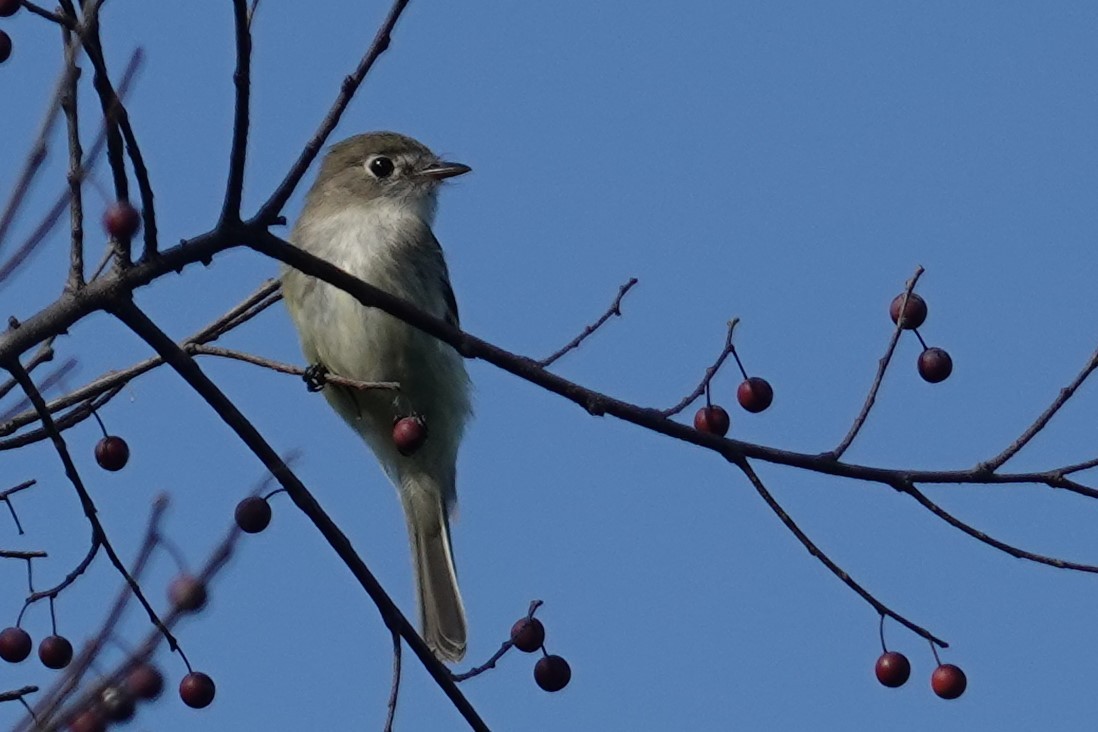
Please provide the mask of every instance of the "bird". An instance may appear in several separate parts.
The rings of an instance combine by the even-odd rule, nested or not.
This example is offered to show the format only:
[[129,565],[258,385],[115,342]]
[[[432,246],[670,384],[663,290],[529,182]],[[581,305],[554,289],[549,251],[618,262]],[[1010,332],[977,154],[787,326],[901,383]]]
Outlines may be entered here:
[[[322,390],[329,404],[365,441],[397,490],[405,516],[415,574],[420,628],[427,646],[443,661],[456,662],[465,655],[468,625],[457,582],[449,522],[456,503],[456,465],[459,445],[471,413],[471,385],[462,357],[453,347],[376,308],[367,308],[342,290],[284,265],[280,280],[285,302],[311,369],[365,382],[398,382],[398,390],[358,389],[327,383]],[[413,138],[393,132],[371,132],[350,137],[329,148],[290,236],[292,244],[458,328],[459,314],[443,250],[432,232],[439,190],[445,180],[470,172],[468,165],[445,161]],[[394,440],[394,424],[410,419],[401,426],[426,427],[426,440],[412,452]]]

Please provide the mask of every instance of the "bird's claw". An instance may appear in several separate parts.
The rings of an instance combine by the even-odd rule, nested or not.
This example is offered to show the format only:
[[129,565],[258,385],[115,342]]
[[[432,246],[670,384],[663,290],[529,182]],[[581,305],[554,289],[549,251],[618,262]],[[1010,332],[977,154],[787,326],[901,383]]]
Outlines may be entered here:
[[309,366],[305,371],[303,378],[308,391],[313,393],[321,391],[327,382],[328,369],[322,364],[316,363]]

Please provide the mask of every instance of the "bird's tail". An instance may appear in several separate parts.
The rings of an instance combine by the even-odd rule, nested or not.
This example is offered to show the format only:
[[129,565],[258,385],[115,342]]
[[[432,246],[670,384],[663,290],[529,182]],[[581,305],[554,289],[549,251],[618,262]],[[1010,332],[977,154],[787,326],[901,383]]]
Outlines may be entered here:
[[458,589],[449,533],[447,512],[437,489],[424,491],[422,486],[406,482],[401,493],[407,520],[418,591],[418,603],[421,632],[427,644],[441,660],[453,662],[461,660],[466,650],[467,628],[463,603]]

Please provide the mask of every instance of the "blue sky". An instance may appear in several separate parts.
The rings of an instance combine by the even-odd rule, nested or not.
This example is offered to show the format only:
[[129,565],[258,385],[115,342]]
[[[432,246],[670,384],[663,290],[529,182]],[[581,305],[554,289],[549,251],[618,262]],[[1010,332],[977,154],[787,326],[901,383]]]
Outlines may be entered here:
[[[934,387],[916,377],[917,341],[904,337],[872,418],[847,459],[888,467],[966,468],[1001,451],[1073,377],[1094,349],[1098,164],[1098,9],[1091,3],[681,3],[645,6],[612,2],[543,4],[414,2],[333,139],[376,128],[403,131],[475,170],[444,190],[436,233],[446,249],[466,329],[510,350],[540,358],[601,314],[625,279],[639,278],[619,319],[554,368],[569,379],[643,405],[667,407],[689,391],[721,347],[728,318],[742,318],[735,338],[748,368],[775,385],[774,407],[759,416],[732,409],[734,437],[811,453],[833,448],[856,415],[891,331],[886,306],[919,264],[930,315],[922,335],[953,353],[955,375]],[[488,657],[532,598],[543,599],[549,649],[572,663],[573,683],[554,696],[533,686],[531,657],[512,657],[464,688],[493,730],[860,729],[1081,729],[1093,724],[1096,578],[1016,561],[952,530],[910,500],[883,487],[756,464],[773,493],[827,553],[886,603],[952,643],[942,657],[968,672],[965,697],[944,703],[928,690],[933,661],[927,643],[889,623],[889,645],[911,657],[914,677],[899,691],[879,687],[871,672],[879,649],[876,614],[802,550],[734,469],[712,454],[582,410],[482,363],[470,363],[478,412],[461,454],[455,553],[471,626],[469,662]],[[137,729],[381,729],[389,686],[389,636],[372,606],[283,495],[270,530],[248,540],[213,587],[210,608],[179,631],[188,656],[219,683],[211,708],[192,713],[172,695],[142,712]],[[164,244],[210,229],[220,209],[232,112],[230,7],[110,0],[103,13],[105,46],[116,70],[138,44],[148,59],[128,106],[151,168]],[[118,475],[97,470],[91,455],[98,429],[88,422],[67,434],[122,555],[135,553],[146,508],[161,490],[174,496],[167,530],[194,564],[202,560],[261,468],[170,371],[136,380],[101,415],[132,446],[132,463]],[[401,605],[412,612],[410,566],[398,502],[365,447],[298,380],[235,363],[202,363],[280,451],[301,450],[297,469]],[[263,201],[294,159],[368,44],[387,6],[334,0],[321,4],[263,2],[254,29],[253,122],[244,209]],[[1041,487],[928,487],[945,508],[1000,539],[1044,553],[1098,563],[1097,508],[1087,499]],[[16,501],[28,535],[0,526],[3,547],[49,550],[37,571],[42,584],[63,576],[87,548],[77,501],[49,447],[4,453],[5,484],[36,476],[41,484]],[[16,51],[0,69],[0,188],[9,184],[31,142],[60,64],[56,30],[23,12],[3,22]],[[172,335],[186,336],[240,300],[277,267],[251,253],[235,252],[139,292],[138,300]],[[1043,469],[1095,457],[1094,388],[1090,383],[1010,468]],[[82,361],[73,385],[146,357],[146,347],[102,314],[81,323],[59,347]],[[3,294],[3,315],[26,316],[53,299],[63,283],[68,238],[58,231]],[[78,641],[92,632],[119,579],[100,562],[56,604],[61,631]],[[407,663],[398,730],[461,729],[457,715],[416,664]],[[296,336],[280,307],[226,338],[224,345],[299,363]],[[25,584],[22,565],[0,563],[0,625],[15,622]],[[63,185],[63,138],[57,135],[31,207],[43,208]],[[3,688],[48,681],[49,674],[32,662],[0,669]],[[97,253],[102,196],[88,186],[89,246]],[[160,555],[146,584],[159,598],[175,567]],[[729,369],[714,381],[714,399],[731,406],[738,377]],[[48,609],[36,606],[23,623],[36,638],[48,633]],[[183,675],[180,661],[160,656],[169,678]],[[0,727],[18,718],[16,705],[1,706]],[[135,638],[147,628],[136,612],[126,626]],[[296,216],[304,187],[286,209]]]

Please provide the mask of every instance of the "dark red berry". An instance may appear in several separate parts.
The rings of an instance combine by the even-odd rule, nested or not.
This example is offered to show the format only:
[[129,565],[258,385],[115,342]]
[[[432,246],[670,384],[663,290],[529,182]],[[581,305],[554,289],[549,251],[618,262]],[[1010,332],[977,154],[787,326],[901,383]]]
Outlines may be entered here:
[[15,14],[20,9],[21,5],[20,0],[0,0],[0,17],[9,17]]
[[920,355],[918,361],[918,370],[921,377],[929,383],[938,383],[949,377],[953,368],[952,359],[945,350],[935,347],[931,347],[924,350]]
[[556,655],[547,655],[538,660],[534,668],[534,674],[535,680],[539,687],[548,692],[555,692],[561,690],[569,683],[571,676],[571,670],[564,658]]
[[184,574],[176,577],[169,586],[168,594],[169,600],[176,609],[187,612],[196,612],[202,609],[207,601],[207,590],[205,585],[200,579]]
[[881,655],[876,662],[875,671],[878,681],[886,687],[894,688],[902,686],[908,680],[911,670],[910,661],[900,652],[886,652]]
[[751,377],[740,383],[737,389],[737,400],[744,409],[753,413],[762,412],[770,406],[773,400],[773,390],[771,386],[766,380],[759,377]]
[[264,530],[269,525],[272,515],[271,507],[266,500],[258,496],[251,496],[239,502],[235,510],[235,520],[240,529],[247,533],[258,533]]
[[71,719],[68,726],[69,732],[105,732],[107,728],[107,723],[104,714],[98,708],[92,708],[84,710]]
[[0,632],[0,658],[11,663],[17,663],[27,659],[33,647],[32,641],[28,633],[19,627],[9,627]]
[[129,241],[141,227],[141,217],[139,213],[132,205],[125,201],[117,201],[109,206],[103,217],[103,225],[108,234],[114,238],[123,241]]
[[193,671],[184,676],[179,686],[180,696],[184,703],[193,708],[203,708],[207,706],[213,701],[216,691],[215,685],[212,679],[204,673]]
[[42,663],[47,667],[55,670],[65,668],[73,658],[73,646],[66,638],[56,635],[49,635],[41,641],[38,650],[38,655]]
[[393,426],[393,440],[399,452],[403,455],[407,456],[412,454],[419,449],[427,438],[427,430],[425,422],[419,417],[412,416],[399,419]]
[[95,457],[98,464],[103,468],[110,471],[119,471],[127,464],[130,453],[127,442],[122,438],[117,436],[105,436],[98,441],[95,448]]
[[0,31],[0,63],[5,62],[11,55],[13,47],[12,41],[9,35],[1,29]]
[[124,722],[133,718],[136,708],[134,696],[124,686],[109,686],[102,691],[100,701],[104,714],[110,721],[119,722]]
[[537,650],[542,647],[545,637],[545,630],[541,621],[536,618],[522,618],[513,625],[510,636],[512,644],[521,651],[529,653]]
[[710,405],[699,409],[694,418],[694,428],[699,431],[714,434],[718,436],[724,436],[730,428],[730,418],[728,412],[723,408],[717,405]]
[[944,699],[952,700],[962,696],[967,686],[967,680],[963,671],[954,664],[943,664],[938,666],[932,674],[931,685],[935,694]]
[[890,305],[889,311],[892,321],[905,329],[917,329],[925,322],[927,315],[927,306],[925,300],[919,295],[915,293],[910,293],[903,311],[903,321],[900,325],[900,310],[904,300],[904,292],[894,298]]
[[128,674],[125,681],[126,688],[135,696],[140,699],[151,700],[159,696],[163,689],[164,681],[162,674],[153,666],[146,664],[142,664],[133,668]]

